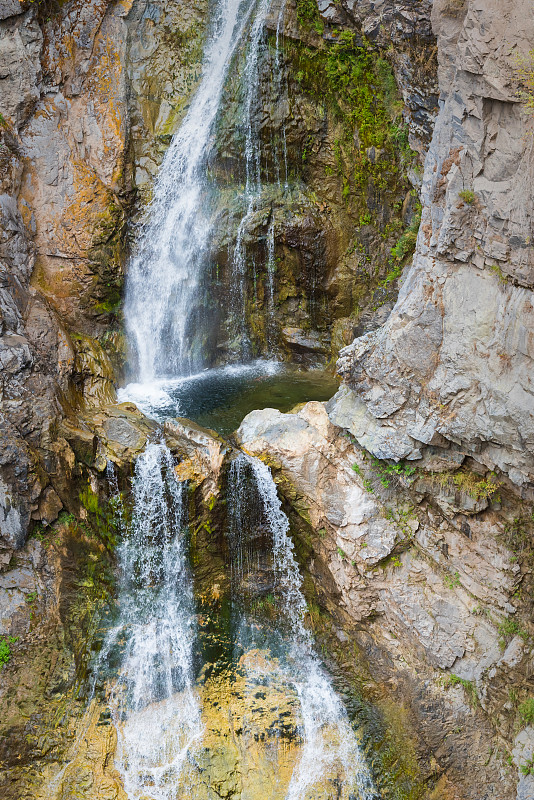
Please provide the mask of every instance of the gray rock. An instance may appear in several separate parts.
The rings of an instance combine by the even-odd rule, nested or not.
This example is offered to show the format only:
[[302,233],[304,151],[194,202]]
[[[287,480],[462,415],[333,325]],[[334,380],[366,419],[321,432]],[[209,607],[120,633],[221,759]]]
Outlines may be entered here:
[[516,738],[514,743],[513,756],[514,762],[518,769],[517,800],[531,800],[534,795],[534,774],[523,775],[520,767],[532,763],[534,756],[534,728],[530,726],[519,733]]
[[[389,319],[382,328],[342,352],[338,368],[357,397],[351,422],[347,392],[343,396],[343,415],[332,406],[333,419],[352,431],[358,440],[378,456],[404,457],[413,438],[425,444],[439,444],[435,437],[450,441],[489,469],[501,469],[514,483],[525,487],[534,482],[534,396],[532,362],[534,357],[533,250],[523,245],[533,219],[530,149],[526,144],[528,123],[518,103],[511,46],[524,53],[534,44],[534,22],[527,3],[470,0],[461,15],[450,15],[444,2],[434,5],[433,23],[440,51],[441,108],[426,162],[422,191],[423,213],[416,254]],[[466,190],[473,193],[465,200],[459,195]]]

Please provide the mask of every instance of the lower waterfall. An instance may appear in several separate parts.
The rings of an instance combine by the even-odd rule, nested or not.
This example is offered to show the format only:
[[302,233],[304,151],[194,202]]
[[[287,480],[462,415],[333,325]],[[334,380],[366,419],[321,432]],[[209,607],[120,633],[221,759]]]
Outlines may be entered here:
[[[128,800],[253,800],[378,800],[379,796],[347,713],[314,650],[313,636],[304,621],[307,608],[287,517],[284,512],[269,468],[260,460],[238,451],[229,466],[226,483],[226,532],[231,580],[232,641],[225,670],[202,658],[200,626],[205,625],[205,614],[196,609],[187,535],[188,485],[177,478],[174,457],[164,443],[149,443],[137,462],[132,483],[132,510],[122,509],[122,540],[118,552],[119,579],[116,617],[104,640],[95,671],[103,686],[118,740],[116,762]],[[266,736],[257,720],[268,706],[269,722]],[[214,723],[208,714],[227,703],[227,708]],[[270,616],[258,612],[265,600],[275,612]],[[231,745],[238,753],[233,762],[224,753]],[[267,768],[272,786],[261,786]]]
[[273,637],[277,663],[295,689],[300,703],[300,732],[302,747],[300,758],[295,765],[285,800],[310,800],[317,797],[345,798],[355,800],[372,800],[378,796],[357,740],[346,713],[314,651],[312,635],[303,622],[307,607],[301,586],[302,581],[289,532],[289,521],[282,508],[270,470],[261,460],[241,453],[232,464],[228,490],[230,526],[234,569],[242,585],[252,586],[255,579],[246,572],[253,572],[259,560],[251,543],[262,528],[266,533],[271,552],[272,590],[279,613]]
[[175,478],[172,454],[164,444],[151,443],[137,460],[133,482],[133,506],[131,522],[124,526],[122,542],[118,550],[119,574],[117,623],[108,633],[99,660],[99,668],[116,671],[109,703],[118,735],[118,766],[123,776],[125,789],[130,800],[174,800],[184,764],[202,735],[200,704],[194,687],[193,654],[196,628],[191,575],[188,564],[185,531],[187,507],[185,501],[186,486]]

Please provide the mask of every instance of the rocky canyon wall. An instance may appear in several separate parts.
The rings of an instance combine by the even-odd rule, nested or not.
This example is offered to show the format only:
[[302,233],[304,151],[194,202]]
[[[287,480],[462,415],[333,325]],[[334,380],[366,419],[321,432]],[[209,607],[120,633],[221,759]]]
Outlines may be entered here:
[[[322,605],[340,622],[339,640],[357,641],[374,674],[382,675],[415,716],[423,741],[430,746],[441,771],[437,797],[528,798],[534,790],[532,773],[533,731],[528,710],[532,701],[532,454],[530,427],[532,423],[531,303],[532,131],[518,79],[518,64],[532,64],[532,7],[530,3],[434,2],[431,13],[438,46],[440,108],[426,160],[421,192],[422,218],[413,263],[405,272],[397,301],[386,323],[358,338],[342,351],[338,367],[345,382],[327,407],[311,403],[290,416],[267,410],[247,416],[238,433],[245,448],[268,459],[279,476],[279,487],[297,514],[316,534],[300,533],[302,551]],[[318,3],[324,16],[342,24],[348,17],[381,37],[399,29],[410,4]]]
[[[256,355],[272,349],[286,358],[321,363],[340,355],[341,390],[327,405],[313,403],[287,416],[271,410],[250,414],[238,433],[244,447],[271,463],[293,524],[318,634],[371,697],[409,729],[421,796],[429,800],[529,800],[534,794],[533,588],[532,217],[532,124],[522,105],[518,64],[534,46],[534,17],[530,0],[317,0],[289,0],[272,4],[253,120],[260,145],[264,191],[245,231],[247,320]],[[39,654],[26,670],[6,667],[2,700],[5,741],[17,741],[19,764],[5,747],[7,796],[36,796],[32,763],[44,774],[72,740],[83,703],[49,745],[44,734],[65,711],[63,696],[81,686],[101,594],[113,558],[105,470],[110,459],[123,483],[154,427],[131,404],[116,406],[115,387],[125,359],[120,307],[129,242],[165,151],[198,81],[208,3],[204,0],[73,0],[69,2],[0,0],[0,579],[3,636],[21,637],[12,648]],[[221,183],[211,267],[215,360],[234,358],[232,321],[222,314],[232,279],[229,256],[242,212],[243,172],[238,59],[210,156],[210,171]],[[101,772],[114,747],[107,738],[90,771],[121,797],[118,777]],[[202,544],[217,550],[205,521]],[[202,499],[205,506],[219,478],[218,469]],[[177,458],[187,462],[192,453],[175,446]],[[268,258],[272,258],[273,290],[269,296]],[[182,477],[195,479],[195,469],[185,464]]]

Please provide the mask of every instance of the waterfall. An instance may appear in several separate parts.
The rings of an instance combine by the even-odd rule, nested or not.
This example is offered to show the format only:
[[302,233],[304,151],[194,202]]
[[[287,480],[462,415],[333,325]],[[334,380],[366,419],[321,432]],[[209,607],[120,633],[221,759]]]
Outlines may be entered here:
[[[264,26],[271,4],[271,0],[260,0],[250,37],[250,45],[243,76],[244,94],[241,115],[241,123],[245,133],[244,151],[246,180],[244,193],[245,211],[238,225],[235,245],[231,257],[232,279],[232,316],[231,325],[234,338],[239,342],[241,358],[250,358],[251,347],[246,318],[246,288],[247,262],[246,233],[262,200],[263,186],[261,171],[261,143],[259,133],[254,124],[255,106],[262,101],[260,74],[264,44]],[[273,212],[267,240],[267,261],[266,265],[268,301],[267,342],[271,354],[274,349],[273,335],[274,321],[273,305],[274,297],[274,216]],[[281,36],[287,0],[283,0],[279,10],[276,27],[274,60],[274,99],[278,100],[282,91]],[[288,190],[288,171],[285,123],[282,127],[282,154],[284,165],[285,189]],[[280,172],[280,154],[277,142],[273,147],[276,183],[281,189]]]
[[185,486],[176,480],[172,456],[165,444],[149,444],[137,461],[133,483],[133,510],[131,523],[125,527],[118,555],[120,573],[118,593],[119,613],[117,623],[108,633],[99,658],[99,670],[119,669],[108,699],[118,734],[117,765],[123,774],[125,790],[130,800],[151,796],[151,800],[175,800],[177,783],[182,773],[184,764],[202,735],[200,708],[194,687],[192,656],[196,633],[191,577],[188,566],[184,532],[186,523]]
[[[304,621],[307,606],[302,589],[302,581],[289,532],[289,521],[282,508],[274,481],[268,467],[258,459],[241,453],[231,467],[229,494],[232,500],[232,514],[231,534],[234,538],[255,535],[251,527],[266,527],[270,533],[278,605],[281,611],[280,623],[285,630],[285,643],[287,647],[286,669],[296,690],[300,702],[303,746],[301,757],[294,770],[285,800],[311,800],[327,777],[338,787],[337,797],[349,800],[376,800],[378,794],[344,707],[335,692],[314,651],[312,636]],[[237,571],[241,579],[252,558],[247,540],[233,543],[234,558],[237,554]],[[250,481],[260,507],[260,518],[254,508],[254,498],[247,487]]]
[[[133,481],[133,513],[119,515],[124,534],[119,549],[118,617],[108,633],[99,656],[98,671],[108,677],[110,710],[118,733],[117,762],[129,800],[174,800],[207,796],[197,781],[209,779],[202,757],[204,733],[200,695],[206,688],[193,672],[193,654],[198,635],[186,543],[187,514],[186,489],[176,478],[172,455],[164,443],[149,443],[137,461]],[[245,317],[247,264],[246,232],[262,198],[261,146],[253,108],[261,98],[260,71],[265,40],[264,27],[272,0],[217,0],[217,12],[206,47],[202,79],[188,111],[165,156],[129,270],[125,306],[126,327],[137,364],[140,399],[167,379],[184,377],[205,366],[201,345],[208,321],[203,319],[203,283],[211,236],[211,191],[206,167],[227,74],[238,47],[247,35],[248,46],[242,77],[245,178],[244,209],[232,255],[233,285],[229,320],[245,360],[251,352]],[[232,579],[236,593],[255,595],[255,576],[269,573],[280,611],[275,622],[263,630],[247,617],[246,602],[240,604],[242,642],[260,642],[259,649],[273,647],[272,671],[280,674],[300,709],[299,734],[302,746],[287,789],[286,800],[312,800],[327,782],[339,800],[375,800],[372,780],[346,713],[314,651],[312,636],[305,624],[306,604],[289,528],[269,469],[260,461],[240,453],[229,471],[228,501]],[[271,330],[274,322],[275,217],[272,210],[267,241],[267,287]],[[280,43],[286,2],[282,1],[276,29],[275,91],[278,98],[282,91]],[[287,151],[285,131],[274,149],[277,192],[281,192],[280,149],[283,153],[287,189]]]
[[265,20],[270,7],[271,0],[259,0],[259,7],[252,27],[250,47],[244,70],[243,80],[244,88],[244,101],[242,109],[242,122],[245,132],[244,150],[246,179],[244,198],[246,210],[238,226],[235,246],[232,257],[232,303],[233,325],[237,337],[242,358],[250,357],[251,344],[248,335],[246,319],[246,272],[247,260],[246,247],[244,239],[248,224],[255,210],[256,204],[261,195],[262,188],[261,171],[261,149],[258,134],[254,127],[254,103],[259,97],[259,70],[261,49]]
[[214,125],[219,109],[223,89],[230,64],[256,4],[254,0],[220,0],[217,17],[205,53],[203,77],[185,118],[169,147],[154,186],[153,200],[147,209],[135,256],[129,266],[125,304],[126,327],[137,364],[138,377],[141,383],[149,383],[155,379],[187,374],[204,365],[200,344],[206,320],[202,319],[201,286],[210,234],[208,186],[205,167]]

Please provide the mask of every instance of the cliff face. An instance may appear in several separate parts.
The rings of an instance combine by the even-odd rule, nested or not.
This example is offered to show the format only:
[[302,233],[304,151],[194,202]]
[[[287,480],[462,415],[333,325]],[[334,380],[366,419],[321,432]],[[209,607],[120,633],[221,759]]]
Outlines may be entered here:
[[[246,448],[271,460],[292,515],[304,563],[319,603],[333,621],[339,646],[356,647],[369,683],[406,706],[428,799],[529,800],[534,790],[532,717],[520,710],[532,700],[532,483],[534,475],[532,249],[532,136],[518,93],[516,58],[534,45],[534,24],[528,0],[289,1],[273,4],[253,123],[262,147],[266,192],[244,234],[249,252],[247,317],[259,352],[265,351],[275,319],[275,340],[287,357],[324,360],[357,335],[338,362],[345,384],[329,405],[311,404],[296,414],[254,413],[239,431]],[[47,554],[38,538],[23,546],[32,524],[49,529],[63,508],[87,522],[92,494],[104,496],[107,457],[124,473],[153,429],[132,406],[111,407],[124,356],[120,310],[129,217],[149,198],[154,177],[198,79],[208,0],[71,0],[67,3],[3,1],[0,5],[0,554],[1,634],[30,635],[34,592],[54,616],[53,665],[10,676],[18,692],[3,696],[6,723],[20,744],[43,731],[39,704],[47,691],[56,703],[75,682],[76,618],[56,600],[79,590],[96,547],[73,521],[56,523],[54,549]],[[229,85],[209,167],[221,178],[221,205],[213,253],[215,308],[227,302],[231,277],[227,259],[243,209],[234,202],[242,181],[242,138],[235,134],[240,63]],[[381,95],[374,123],[360,116],[368,97],[345,92],[343,76],[348,69],[362,70],[361,86]],[[398,280],[410,250],[391,260],[392,246],[415,236],[418,218],[416,188],[421,188],[421,221],[413,263]],[[284,193],[274,175],[283,133],[294,192]],[[221,321],[217,358],[231,357],[233,330]],[[26,723],[25,681],[35,682],[33,718]],[[23,766],[47,755],[43,743],[24,750]],[[255,271],[271,257],[277,264],[268,308],[268,270]],[[85,549],[75,570],[69,562],[81,539]],[[437,118],[435,48],[439,58],[439,111]],[[389,80],[391,64],[403,102]],[[283,29],[277,30],[280,8],[286,8]],[[277,31],[285,43],[275,54]]]
[[[516,67],[532,48],[534,34],[530,4],[459,2],[434,2],[431,17],[438,44],[440,108],[426,160],[421,192],[422,217],[413,264],[405,271],[398,299],[385,325],[358,338],[342,352],[338,366],[345,384],[327,405],[310,404],[291,416],[268,410],[248,415],[238,432],[246,449],[267,458],[278,472],[280,491],[314,533],[301,535],[301,547],[322,602],[351,641],[358,642],[374,677],[378,674],[409,707],[423,741],[437,761],[441,796],[482,798],[530,798],[534,788],[530,767],[534,736],[526,709],[532,696],[532,378],[531,119],[523,112]],[[406,6],[320,3],[322,12],[340,25],[354,13],[366,29],[394,39]]]
[[433,20],[439,47],[440,110],[426,163],[421,196],[423,211],[416,253],[391,316],[383,328],[357,340],[342,353],[339,367],[352,393],[341,395],[331,414],[332,421],[346,422],[345,411],[351,405],[352,430],[357,439],[380,458],[420,458],[431,447],[438,447],[452,465],[461,453],[488,469],[499,469],[528,496],[533,477],[532,317],[532,144],[530,119],[522,111],[513,70],[518,56],[525,56],[534,40],[530,3],[444,2],[434,3]]
[[0,6],[0,276],[0,429],[3,437],[0,458],[0,544],[8,550],[23,546],[32,520],[47,525],[54,521],[63,506],[72,510],[78,500],[70,485],[77,458],[60,423],[67,418],[79,423],[80,412],[115,400],[115,382],[124,358],[120,310],[126,251],[125,230],[134,186],[149,189],[161,154],[178,122],[198,73],[206,10],[205,3],[107,2],[17,2]]

